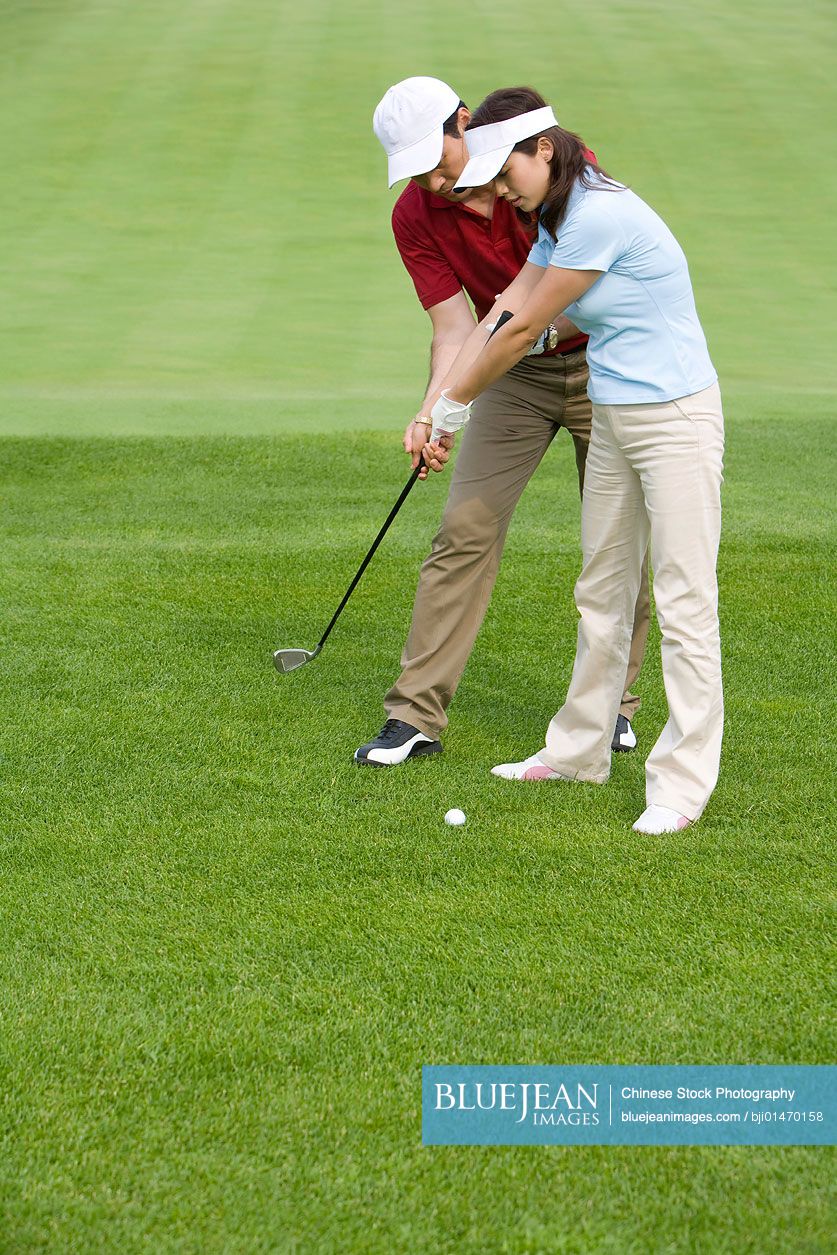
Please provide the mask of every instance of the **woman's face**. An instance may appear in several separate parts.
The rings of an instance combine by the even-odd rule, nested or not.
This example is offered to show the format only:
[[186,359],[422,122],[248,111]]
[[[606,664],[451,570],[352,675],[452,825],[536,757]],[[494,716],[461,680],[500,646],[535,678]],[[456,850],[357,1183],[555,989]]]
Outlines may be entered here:
[[549,190],[551,173],[549,162],[553,154],[553,147],[550,141],[544,137],[539,137],[537,151],[532,155],[512,151],[494,181],[496,193],[523,211],[533,211],[543,203]]

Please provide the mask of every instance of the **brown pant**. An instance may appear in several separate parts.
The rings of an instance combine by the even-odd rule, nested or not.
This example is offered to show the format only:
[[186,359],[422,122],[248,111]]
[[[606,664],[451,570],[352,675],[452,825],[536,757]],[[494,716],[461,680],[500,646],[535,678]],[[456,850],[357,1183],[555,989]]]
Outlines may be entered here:
[[[584,349],[565,356],[523,359],[474,403],[471,421],[465,426],[442,521],[420,574],[411,627],[401,659],[402,673],[384,699],[387,717],[404,720],[435,739],[447,725],[446,710],[454,694],[483,621],[499,567],[507,530],[516,504],[558,430],[564,426],[573,438],[581,491],[591,430],[592,408],[586,392],[588,373]],[[621,710],[630,719],[639,707],[639,699],[628,691],[641,667],[649,625],[647,556],[634,615],[633,634]]]

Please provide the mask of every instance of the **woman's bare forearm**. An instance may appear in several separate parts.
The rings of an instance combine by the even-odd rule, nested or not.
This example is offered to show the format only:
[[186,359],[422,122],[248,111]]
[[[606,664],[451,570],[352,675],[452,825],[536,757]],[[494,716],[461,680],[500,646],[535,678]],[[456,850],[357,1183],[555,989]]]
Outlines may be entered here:
[[527,354],[539,335],[524,326],[515,330],[510,323],[501,328],[471,359],[469,363],[463,363],[464,369],[460,369],[460,359],[457,359],[455,378],[445,385],[446,393],[451,400],[466,403],[478,396],[488,387],[500,378]]
[[469,340],[450,373],[456,377],[443,380],[444,391],[451,400],[465,404],[471,401],[509,370],[527,354],[545,328],[559,319],[572,326],[561,312],[586,291],[601,275],[599,271],[565,271],[550,267],[543,274],[513,318],[507,323],[478,351],[467,359],[464,354],[476,341],[476,332]]
[[[493,307],[466,339],[455,361],[440,381],[435,394],[426,398],[432,408],[442,391],[455,382],[463,372],[467,371],[483,351],[490,335],[489,325],[494,325],[505,310],[515,314],[520,311],[539,282],[542,275],[541,269],[527,262],[512,282],[496,299]],[[545,328],[550,319],[546,319],[541,330]]]

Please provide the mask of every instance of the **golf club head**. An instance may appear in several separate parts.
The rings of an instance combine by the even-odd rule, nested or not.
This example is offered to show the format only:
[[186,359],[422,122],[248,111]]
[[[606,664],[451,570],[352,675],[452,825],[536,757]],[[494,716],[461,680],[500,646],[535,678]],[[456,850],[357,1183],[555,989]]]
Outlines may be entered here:
[[296,648],[282,649],[276,650],[273,654],[274,665],[279,672],[290,672],[313,660],[319,652],[319,647],[313,651]]

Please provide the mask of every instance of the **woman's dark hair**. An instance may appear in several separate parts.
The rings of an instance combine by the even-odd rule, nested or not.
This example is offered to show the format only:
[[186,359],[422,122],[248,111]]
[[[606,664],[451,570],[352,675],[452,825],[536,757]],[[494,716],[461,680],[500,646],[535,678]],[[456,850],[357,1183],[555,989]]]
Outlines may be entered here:
[[[536,153],[538,140],[541,135],[550,140],[554,150],[550,165],[550,186],[541,211],[541,220],[553,239],[564,216],[569,196],[576,181],[580,179],[585,186],[593,186],[587,167],[615,187],[615,183],[599,165],[588,158],[585,144],[579,136],[558,126],[552,126],[516,144],[513,151],[532,156]],[[544,107],[548,104],[539,93],[527,86],[497,90],[487,96],[474,112],[465,130],[498,122]],[[518,210],[516,215],[527,225],[532,225],[532,214]]]

